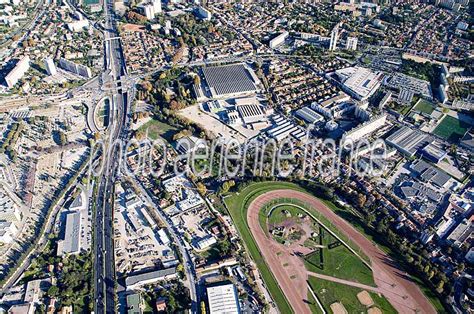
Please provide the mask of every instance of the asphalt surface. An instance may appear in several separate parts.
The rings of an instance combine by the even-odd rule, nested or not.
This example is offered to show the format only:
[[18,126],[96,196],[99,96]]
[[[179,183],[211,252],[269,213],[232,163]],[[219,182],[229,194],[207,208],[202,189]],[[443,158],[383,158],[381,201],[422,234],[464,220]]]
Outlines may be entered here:
[[[94,313],[116,313],[115,284],[115,271],[113,237],[113,222],[114,188],[115,178],[118,170],[120,151],[114,143],[122,134],[127,121],[128,94],[119,87],[110,91],[112,95],[111,100],[110,123],[104,140],[105,144],[102,161],[104,166],[99,182],[98,192],[94,201],[96,206],[94,244]],[[122,76],[126,75],[126,68],[120,39],[110,39],[118,37],[116,18],[113,11],[113,0],[105,0],[104,5],[105,20],[104,27],[104,60],[105,68],[102,85],[121,86],[120,80]]]

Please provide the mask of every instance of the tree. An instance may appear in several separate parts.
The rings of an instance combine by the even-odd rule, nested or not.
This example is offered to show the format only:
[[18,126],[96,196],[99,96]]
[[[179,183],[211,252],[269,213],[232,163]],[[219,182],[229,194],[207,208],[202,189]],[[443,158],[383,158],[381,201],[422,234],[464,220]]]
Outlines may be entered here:
[[220,252],[221,256],[227,256],[231,253],[230,250],[230,243],[228,239],[226,238],[223,240],[218,242],[217,247],[218,251]]
[[198,182],[197,185],[197,189],[200,195],[203,196],[206,194],[207,190],[206,186],[201,182]]
[[57,297],[59,293],[59,288],[56,286],[51,286],[48,290],[47,294],[49,295],[47,296],[53,297]]

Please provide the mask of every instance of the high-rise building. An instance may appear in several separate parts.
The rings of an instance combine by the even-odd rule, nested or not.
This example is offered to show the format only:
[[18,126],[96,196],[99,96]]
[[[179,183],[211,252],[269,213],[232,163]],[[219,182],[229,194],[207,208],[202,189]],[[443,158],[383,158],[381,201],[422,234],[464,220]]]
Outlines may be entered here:
[[339,38],[339,29],[342,24],[342,21],[335,26],[331,32],[330,41],[329,50],[333,51],[337,49],[337,42]]
[[154,5],[152,4],[147,4],[143,6],[143,10],[145,15],[148,20],[150,20],[154,19],[155,12],[154,11]]
[[286,31],[283,32],[269,42],[270,49],[271,48],[275,48],[280,45],[284,43],[286,39],[289,35],[290,34]]
[[46,70],[49,75],[55,75],[57,73],[57,69],[55,65],[53,60],[50,58],[46,58],[44,61],[44,63]]
[[346,49],[349,50],[353,50],[353,51],[357,50],[358,38],[356,37],[348,37],[346,43]]
[[70,72],[83,77],[86,78],[90,78],[93,76],[89,67],[72,62],[63,58],[62,57],[59,61],[59,66],[63,69]]
[[161,0],[154,0],[152,1],[154,12],[155,15],[162,12],[162,5]]
[[29,69],[30,65],[30,60],[29,56],[23,56],[13,69],[9,72],[5,78],[8,87],[10,88],[14,87]]

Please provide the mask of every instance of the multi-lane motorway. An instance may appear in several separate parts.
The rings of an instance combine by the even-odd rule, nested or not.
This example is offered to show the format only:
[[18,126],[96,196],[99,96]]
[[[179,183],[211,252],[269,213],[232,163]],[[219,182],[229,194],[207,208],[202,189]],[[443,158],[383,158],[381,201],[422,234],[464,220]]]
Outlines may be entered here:
[[95,209],[94,242],[94,313],[115,313],[115,277],[113,235],[113,225],[114,183],[119,165],[120,148],[115,144],[126,131],[127,119],[128,98],[127,91],[123,91],[121,87],[121,79],[127,73],[120,40],[118,38],[117,26],[113,9],[113,0],[105,0],[104,5],[104,12],[105,16],[104,29],[104,72],[102,76],[102,85],[116,86],[116,89],[110,90],[111,106],[109,127],[104,138],[104,148],[102,152],[102,161],[104,166],[99,177],[97,192],[94,196]]

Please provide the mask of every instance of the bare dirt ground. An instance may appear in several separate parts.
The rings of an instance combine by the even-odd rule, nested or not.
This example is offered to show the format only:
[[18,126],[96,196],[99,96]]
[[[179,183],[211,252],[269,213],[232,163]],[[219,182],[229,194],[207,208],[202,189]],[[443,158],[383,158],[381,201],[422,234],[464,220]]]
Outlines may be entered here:
[[348,237],[363,250],[366,255],[370,258],[375,282],[379,290],[389,301],[399,313],[436,313],[435,309],[419,288],[404,271],[398,268],[395,261],[361,234],[347,222],[336,214],[316,198],[305,193],[292,190],[276,190],[264,194],[256,198],[249,206],[247,215],[248,225],[265,259],[292,308],[297,313],[311,313],[306,301],[307,297],[306,279],[308,275],[302,260],[293,253],[291,249],[286,247],[267,237],[260,225],[258,217],[261,207],[272,199],[287,198],[294,198],[306,203],[324,215],[331,223]]

